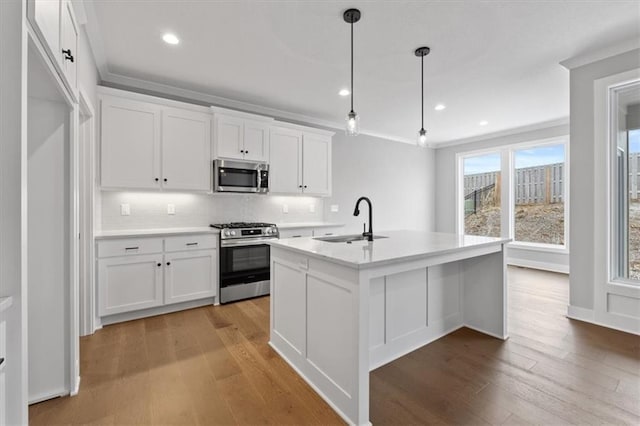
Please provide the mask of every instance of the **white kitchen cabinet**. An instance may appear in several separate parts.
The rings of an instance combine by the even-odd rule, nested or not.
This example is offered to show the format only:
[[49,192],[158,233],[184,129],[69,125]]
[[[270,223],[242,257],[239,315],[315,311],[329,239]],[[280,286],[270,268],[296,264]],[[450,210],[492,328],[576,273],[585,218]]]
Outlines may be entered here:
[[99,310],[99,315],[102,316],[161,306],[163,302],[163,259],[161,254],[152,254],[127,257],[119,257],[99,259],[98,264]]
[[309,195],[317,195],[319,196],[330,195],[331,191],[331,137],[305,132],[303,134],[302,166],[303,184],[303,193]]
[[72,93],[77,94],[77,79],[76,70],[78,59],[78,27],[70,0],[29,0],[27,4],[27,16],[38,38],[52,61],[67,84]]
[[263,162],[268,161],[269,155],[269,123],[250,120],[239,117],[216,114],[215,125],[216,156],[220,158],[247,160]]
[[169,253],[165,254],[165,284],[164,303],[167,304],[175,303],[215,296],[217,291],[217,261],[216,250],[197,250],[182,252]]
[[164,108],[162,112],[162,185],[163,189],[181,190],[209,191],[211,187],[211,115],[207,114],[171,108]]
[[274,193],[297,194],[302,192],[302,178],[301,174],[302,148],[302,132],[300,131],[286,128],[274,127],[271,129],[270,166],[269,174],[270,180],[270,192]]
[[160,152],[160,134],[161,110],[158,105],[121,98],[109,97],[103,97],[101,101],[101,186],[105,188],[150,189],[161,189]]
[[293,194],[303,194],[319,196],[327,196],[331,194],[331,137],[324,135],[287,128],[273,127],[271,131],[270,162],[270,191],[274,193]]
[[61,2],[60,21],[61,26],[60,31],[60,50],[58,53],[62,70],[74,93],[77,89],[77,74],[78,52],[78,29],[71,2],[67,0]]

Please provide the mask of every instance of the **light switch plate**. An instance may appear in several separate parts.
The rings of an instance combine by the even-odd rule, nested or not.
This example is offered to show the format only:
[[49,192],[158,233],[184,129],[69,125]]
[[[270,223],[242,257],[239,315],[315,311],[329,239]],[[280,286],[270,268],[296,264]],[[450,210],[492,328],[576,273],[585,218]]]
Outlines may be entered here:
[[168,204],[167,207],[167,211],[168,215],[174,215],[176,214],[175,209],[175,204]]
[[330,209],[332,213],[333,211],[334,213],[339,211],[339,205],[335,204],[337,205],[331,205]]
[[286,214],[290,211],[289,210],[288,204],[283,204],[282,207],[282,212]]
[[124,216],[129,216],[130,214],[130,205],[128,204],[121,204],[121,215]]

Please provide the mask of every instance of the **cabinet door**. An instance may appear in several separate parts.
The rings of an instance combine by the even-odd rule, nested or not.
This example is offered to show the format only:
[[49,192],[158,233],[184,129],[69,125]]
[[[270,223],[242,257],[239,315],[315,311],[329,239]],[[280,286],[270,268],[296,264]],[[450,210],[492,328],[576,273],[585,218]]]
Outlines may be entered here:
[[244,158],[247,160],[268,162],[269,158],[269,150],[270,126],[265,123],[249,121],[245,121],[244,126]]
[[77,48],[78,42],[78,33],[75,19],[70,1],[62,1],[61,14],[60,51],[58,52],[62,69],[71,88],[75,93],[77,86],[76,70],[78,58],[78,52]]
[[29,0],[27,8],[28,17],[44,46],[49,48],[51,57],[56,61],[60,61],[60,20],[61,4],[60,0]]
[[143,255],[131,257],[100,259],[98,263],[99,314],[102,316],[144,309],[163,305],[163,274],[162,255]]
[[175,109],[165,108],[163,112],[162,121],[162,186],[166,189],[207,191],[211,189],[211,171],[212,167],[211,156],[211,116],[207,114]]
[[160,108],[154,105],[125,99],[103,97],[101,104],[101,187],[117,188],[160,189]]
[[217,157],[236,159],[243,159],[244,151],[243,141],[244,137],[244,120],[234,117],[221,115],[217,115],[215,119],[216,121],[216,128],[215,141],[217,149],[216,152]]
[[304,133],[303,154],[302,168],[303,172],[303,193],[311,195],[330,195],[331,191],[331,138],[326,136],[309,133]]
[[301,174],[302,148],[302,132],[290,129],[273,127],[271,130],[270,157],[270,192],[296,194],[300,193],[302,189]]
[[217,250],[194,250],[194,251],[165,254],[165,304],[175,303],[215,296],[217,292]]

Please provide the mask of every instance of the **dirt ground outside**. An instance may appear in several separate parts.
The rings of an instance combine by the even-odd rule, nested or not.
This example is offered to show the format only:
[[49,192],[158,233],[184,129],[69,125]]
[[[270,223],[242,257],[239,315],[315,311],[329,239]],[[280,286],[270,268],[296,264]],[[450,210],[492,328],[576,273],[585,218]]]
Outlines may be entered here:
[[[515,241],[521,241],[534,242],[552,244],[564,244],[564,207],[562,203],[552,204],[520,205],[515,207]],[[474,214],[470,214],[465,217],[465,233],[471,235],[479,235],[500,237],[500,207],[492,206],[485,206]],[[640,281],[640,200],[630,202],[629,215],[629,277]]]

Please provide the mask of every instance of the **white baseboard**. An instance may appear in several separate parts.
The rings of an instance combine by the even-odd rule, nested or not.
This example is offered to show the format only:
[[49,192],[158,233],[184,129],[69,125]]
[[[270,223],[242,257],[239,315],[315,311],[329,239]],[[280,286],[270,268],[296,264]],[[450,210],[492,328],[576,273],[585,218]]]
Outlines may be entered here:
[[566,274],[569,274],[570,270],[569,266],[567,265],[545,262],[534,261],[530,260],[514,258],[510,257],[511,258],[507,258],[506,263],[510,265],[542,270]]
[[638,326],[638,319],[627,317],[620,316],[622,315],[607,314],[602,318],[597,318],[595,310],[569,305],[568,304],[567,315],[568,318],[585,322],[604,327],[637,335],[640,335],[640,329]]
[[147,309],[146,309],[107,316],[101,318],[101,326],[106,325],[133,320],[180,311],[209,305],[213,305],[215,301],[213,297],[203,299],[179,303]]
[[81,376],[77,376],[75,384],[76,384],[75,388],[71,391],[70,396],[76,396],[79,392]]

